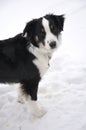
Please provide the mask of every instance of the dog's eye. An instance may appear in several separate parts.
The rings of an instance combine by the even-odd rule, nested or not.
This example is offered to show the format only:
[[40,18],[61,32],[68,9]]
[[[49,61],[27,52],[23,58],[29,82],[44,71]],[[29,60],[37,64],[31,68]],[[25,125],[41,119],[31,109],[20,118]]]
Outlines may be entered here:
[[50,25],[51,32],[55,34],[56,36],[58,31],[55,25],[53,24]]
[[40,33],[38,34],[40,39],[44,39],[45,35],[45,31],[43,27],[40,29]]

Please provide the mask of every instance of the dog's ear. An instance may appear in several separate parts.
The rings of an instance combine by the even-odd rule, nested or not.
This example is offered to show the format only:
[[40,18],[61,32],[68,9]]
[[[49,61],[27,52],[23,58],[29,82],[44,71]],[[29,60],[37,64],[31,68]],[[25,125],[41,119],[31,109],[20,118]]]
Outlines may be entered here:
[[59,31],[63,31],[64,21],[65,20],[64,15],[52,15],[53,18],[57,27],[58,27]]
[[35,28],[37,23],[37,19],[35,19],[27,23],[25,28],[23,32],[23,36],[28,40],[31,41],[32,37],[33,39],[33,35],[35,32]]

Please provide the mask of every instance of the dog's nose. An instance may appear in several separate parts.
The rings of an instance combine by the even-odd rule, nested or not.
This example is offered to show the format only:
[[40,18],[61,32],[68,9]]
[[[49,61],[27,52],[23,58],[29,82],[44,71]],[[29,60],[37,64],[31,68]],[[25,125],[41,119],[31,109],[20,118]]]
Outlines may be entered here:
[[52,49],[56,48],[56,43],[57,42],[53,41],[49,44]]

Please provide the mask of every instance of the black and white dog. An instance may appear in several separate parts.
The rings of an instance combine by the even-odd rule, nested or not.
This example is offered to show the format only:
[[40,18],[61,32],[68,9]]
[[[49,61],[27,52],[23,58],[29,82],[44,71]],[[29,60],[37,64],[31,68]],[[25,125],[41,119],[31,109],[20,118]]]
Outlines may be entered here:
[[0,83],[19,83],[21,84],[20,88],[20,92],[18,96],[18,101],[23,103],[26,98],[28,102],[29,102],[31,107],[33,110],[33,114],[39,117],[43,115],[46,112],[41,108],[39,107],[36,101],[37,101],[37,92],[39,83],[42,77],[45,73],[47,70],[49,66],[49,60],[51,57],[54,50],[59,46],[61,39],[61,31],[63,31],[64,20],[64,16],[62,15],[56,15],[50,14],[48,15],[47,15],[38,19],[35,19],[27,23],[23,33],[19,34],[12,38],[10,38],[6,40],[1,40],[0,43]]

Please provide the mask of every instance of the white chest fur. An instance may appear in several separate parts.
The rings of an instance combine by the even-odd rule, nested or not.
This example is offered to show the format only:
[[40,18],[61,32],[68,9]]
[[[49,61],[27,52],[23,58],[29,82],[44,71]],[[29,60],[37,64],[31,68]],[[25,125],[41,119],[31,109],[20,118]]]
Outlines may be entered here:
[[29,49],[29,50],[32,54],[36,56],[36,58],[37,59],[33,60],[34,65],[35,64],[39,71],[41,78],[43,77],[43,76],[46,72],[49,66],[49,55],[48,54],[44,54],[39,51],[39,49],[35,48],[34,49],[32,45]]
[[39,55],[38,54],[37,59],[36,58],[33,62],[37,67],[39,71],[41,77],[43,77],[43,76],[46,72],[49,66],[49,59],[47,55]]

